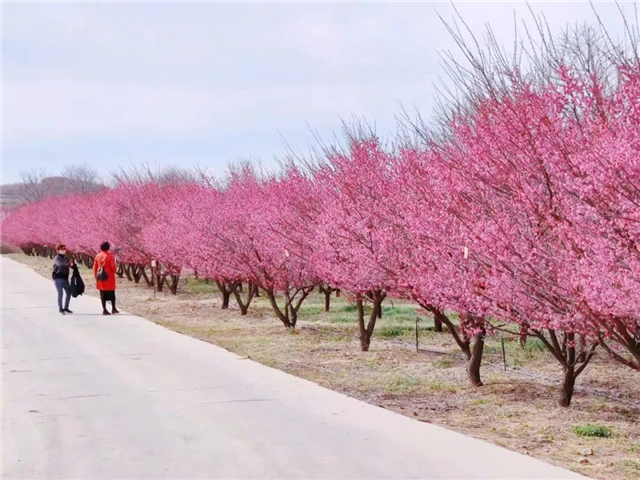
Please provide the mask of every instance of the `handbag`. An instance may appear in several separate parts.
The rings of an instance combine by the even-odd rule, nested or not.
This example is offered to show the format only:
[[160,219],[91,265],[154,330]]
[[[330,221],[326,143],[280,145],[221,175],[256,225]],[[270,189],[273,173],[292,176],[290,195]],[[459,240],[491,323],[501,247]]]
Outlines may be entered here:
[[100,265],[98,270],[97,272],[96,279],[99,281],[105,281],[108,279],[108,275],[104,269],[103,267],[105,266],[101,265]]

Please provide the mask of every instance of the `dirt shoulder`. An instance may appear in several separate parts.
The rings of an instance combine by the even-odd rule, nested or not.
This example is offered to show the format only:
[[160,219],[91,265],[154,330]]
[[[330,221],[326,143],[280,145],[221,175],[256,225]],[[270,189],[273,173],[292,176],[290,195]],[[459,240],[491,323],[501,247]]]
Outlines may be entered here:
[[[578,389],[570,408],[557,407],[556,400],[560,369],[537,341],[531,339],[523,350],[513,341],[504,342],[508,370],[504,371],[500,338],[488,339],[482,370],[484,387],[471,387],[467,380],[463,360],[449,333],[434,333],[432,320],[417,313],[414,306],[401,301],[385,302],[383,316],[376,327],[370,352],[359,352],[355,308],[345,298],[333,299],[331,312],[324,313],[324,298],[314,293],[303,307],[296,333],[288,333],[273,315],[265,297],[257,298],[244,318],[233,304],[229,310],[220,310],[221,300],[214,285],[194,278],[181,279],[178,296],[163,292],[153,298],[153,289],[121,279],[118,284],[118,308],[144,317],[169,329],[213,343],[248,358],[421,421],[437,424],[549,462],[594,478],[636,480],[640,475],[640,375],[609,360],[600,353],[577,381]],[[10,253],[9,258],[24,263],[45,277],[49,276],[52,260]],[[574,430],[589,423],[610,428],[610,437],[579,436]],[[96,295],[87,270],[83,269],[88,294]],[[415,350],[417,317],[420,351]],[[53,284],[51,302],[56,303]]]

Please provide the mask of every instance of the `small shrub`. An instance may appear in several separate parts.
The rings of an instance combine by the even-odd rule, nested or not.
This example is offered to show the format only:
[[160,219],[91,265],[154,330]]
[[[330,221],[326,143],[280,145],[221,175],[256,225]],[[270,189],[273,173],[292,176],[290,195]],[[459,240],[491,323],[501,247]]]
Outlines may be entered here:
[[607,438],[612,436],[612,429],[603,425],[593,424],[585,424],[581,425],[574,426],[573,430],[576,435],[586,437],[592,437]]

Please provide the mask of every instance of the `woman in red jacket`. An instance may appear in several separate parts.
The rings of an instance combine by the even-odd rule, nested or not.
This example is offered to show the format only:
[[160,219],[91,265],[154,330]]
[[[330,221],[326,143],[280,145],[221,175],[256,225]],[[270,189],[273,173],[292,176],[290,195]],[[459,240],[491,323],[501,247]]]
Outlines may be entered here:
[[[103,242],[100,246],[101,252],[94,258],[94,276],[96,280],[97,289],[100,291],[100,295],[103,308],[103,315],[116,314],[120,312],[116,308],[116,299],[115,295],[116,285],[116,269],[117,271],[115,256],[109,252],[111,245],[107,242]],[[107,301],[110,301],[112,305],[112,312],[107,311],[106,305]]]

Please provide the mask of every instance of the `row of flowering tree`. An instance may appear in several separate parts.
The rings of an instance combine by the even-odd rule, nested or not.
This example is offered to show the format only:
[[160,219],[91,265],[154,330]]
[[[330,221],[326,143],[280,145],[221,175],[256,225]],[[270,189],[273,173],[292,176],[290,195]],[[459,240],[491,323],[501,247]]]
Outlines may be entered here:
[[[233,297],[244,316],[256,295],[266,295],[276,316],[286,328],[296,328],[300,307],[314,288],[345,291],[356,305],[361,350],[369,350],[384,300],[390,297],[411,300],[433,316],[437,330],[445,327],[467,360],[469,381],[482,386],[480,369],[486,336],[499,331],[539,338],[564,371],[558,403],[569,406],[577,377],[588,365],[598,347],[625,366],[640,371],[640,65],[638,57],[596,38],[589,29],[574,34],[590,48],[571,48],[572,38],[563,36],[564,51],[555,44],[530,57],[531,70],[525,75],[517,63],[509,63],[497,48],[476,54],[461,43],[470,65],[450,65],[463,95],[449,104],[436,129],[418,122],[408,122],[414,137],[388,146],[369,132],[350,133],[346,147],[325,149],[317,161],[285,166],[277,175],[260,174],[248,164],[232,170],[224,183],[192,177],[123,177],[113,188],[93,194],[53,197],[20,207],[2,220],[2,239],[42,255],[60,240],[88,262],[100,241],[108,239],[120,248],[121,276],[169,285],[175,294],[181,272],[188,270],[215,281],[221,293],[221,308],[228,308]],[[146,273],[153,258],[161,265],[155,277]]]

